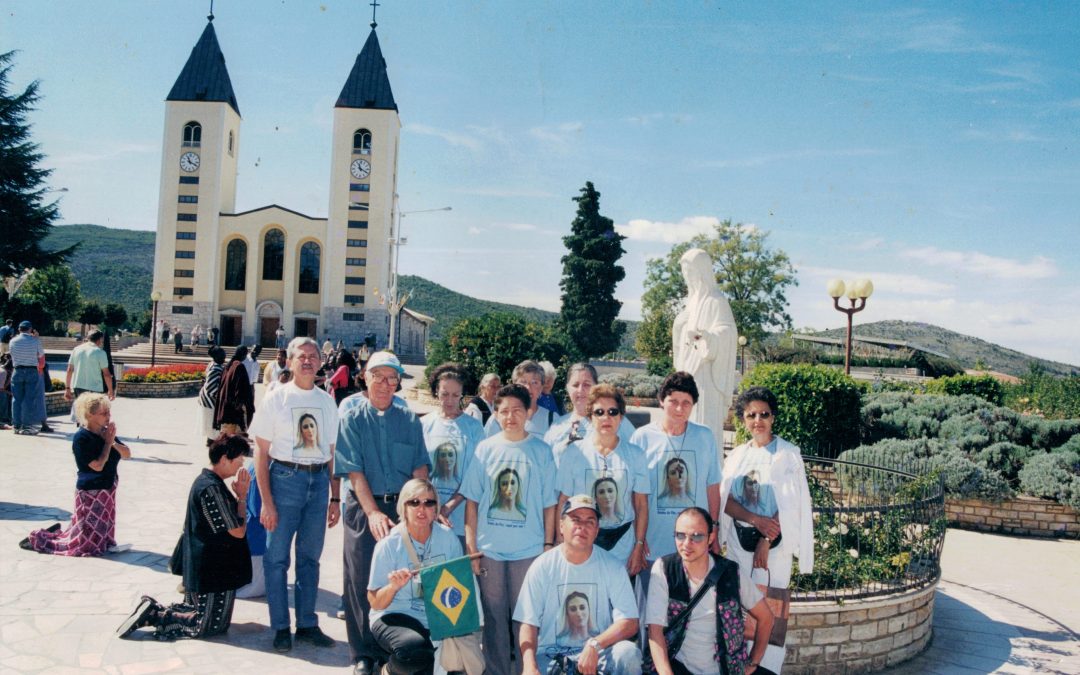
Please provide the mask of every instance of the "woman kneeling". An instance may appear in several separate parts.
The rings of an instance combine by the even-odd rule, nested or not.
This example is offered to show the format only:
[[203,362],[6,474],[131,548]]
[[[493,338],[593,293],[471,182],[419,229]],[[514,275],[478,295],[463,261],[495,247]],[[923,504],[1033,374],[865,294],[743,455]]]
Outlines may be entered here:
[[[189,496],[184,530],[173,556],[172,565],[174,573],[182,573],[185,592],[184,602],[165,607],[152,598],[144,596],[135,610],[116,631],[122,639],[141,627],[155,627],[157,639],[169,640],[180,637],[199,638],[225,633],[231,624],[236,589],[251,582],[250,554],[246,540],[246,499],[251,476],[242,470],[244,459],[251,452],[249,442],[239,435],[221,434],[209,448],[210,467],[203,470],[193,483]],[[231,492],[224,480],[234,477]]]
[[386,671],[394,675],[421,673],[430,674],[433,670],[435,648],[432,644],[417,569],[463,556],[460,541],[451,529],[436,522],[439,507],[436,491],[427,479],[414,478],[402,486],[397,505],[399,524],[393,527],[389,535],[377,543],[372,561],[367,595],[371,606],[371,630],[380,647],[391,654]]

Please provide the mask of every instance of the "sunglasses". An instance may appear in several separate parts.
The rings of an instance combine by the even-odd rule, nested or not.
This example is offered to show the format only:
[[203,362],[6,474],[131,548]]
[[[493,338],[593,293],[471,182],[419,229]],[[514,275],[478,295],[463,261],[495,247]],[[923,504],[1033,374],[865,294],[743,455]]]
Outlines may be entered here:
[[757,413],[751,412],[745,413],[744,417],[747,419],[757,419],[759,418],[763,420],[768,419],[772,417],[772,413],[768,411],[765,411]]
[[602,418],[606,415],[612,417],[618,416],[621,414],[618,408],[612,407],[605,410],[601,408],[594,409],[592,412],[593,417]]
[[435,508],[437,505],[437,500],[433,499],[419,500],[421,499],[411,499],[404,502],[407,506],[415,508],[421,506],[428,508]]
[[707,538],[707,534],[697,533],[690,534],[683,532],[675,531],[675,540],[680,543],[689,538],[691,542],[698,544],[703,543]]

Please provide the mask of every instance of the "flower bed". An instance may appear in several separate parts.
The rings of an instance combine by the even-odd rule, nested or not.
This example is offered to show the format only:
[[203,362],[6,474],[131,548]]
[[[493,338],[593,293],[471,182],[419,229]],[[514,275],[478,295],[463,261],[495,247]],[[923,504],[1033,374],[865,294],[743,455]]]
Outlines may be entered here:
[[121,378],[121,382],[130,383],[166,383],[196,381],[204,379],[205,366],[198,364],[174,364],[142,368],[135,368],[125,371]]

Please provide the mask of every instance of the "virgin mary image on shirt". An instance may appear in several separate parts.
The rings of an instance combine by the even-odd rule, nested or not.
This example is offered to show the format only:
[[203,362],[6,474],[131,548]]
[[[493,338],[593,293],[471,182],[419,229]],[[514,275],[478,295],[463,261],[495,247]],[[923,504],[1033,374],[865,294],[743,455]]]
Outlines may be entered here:
[[296,421],[293,454],[294,458],[322,458],[324,454],[321,443],[319,424],[319,419],[316,415],[319,411],[315,409],[293,409],[293,416]]
[[581,590],[572,590],[564,598],[559,618],[559,631],[556,637],[556,643],[561,646],[578,647],[583,646],[587,640],[599,633],[594,624],[591,603],[589,596]]
[[522,521],[526,519],[526,512],[522,490],[523,486],[521,476],[516,468],[508,466],[498,472],[494,480],[493,498],[488,510],[488,519]]

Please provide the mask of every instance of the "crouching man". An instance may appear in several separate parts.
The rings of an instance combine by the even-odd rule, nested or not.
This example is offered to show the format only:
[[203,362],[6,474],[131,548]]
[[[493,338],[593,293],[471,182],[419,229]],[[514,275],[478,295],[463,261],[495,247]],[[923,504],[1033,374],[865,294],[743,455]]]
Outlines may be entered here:
[[566,501],[560,519],[560,529],[564,543],[538,557],[528,569],[513,616],[514,621],[520,623],[519,636],[524,675],[547,673],[553,660],[563,666],[556,672],[576,672],[584,674],[637,675],[641,674],[641,654],[631,640],[638,630],[638,611],[629,578],[623,563],[606,551],[593,545],[599,531],[599,511],[593,499],[585,495],[577,495]]

